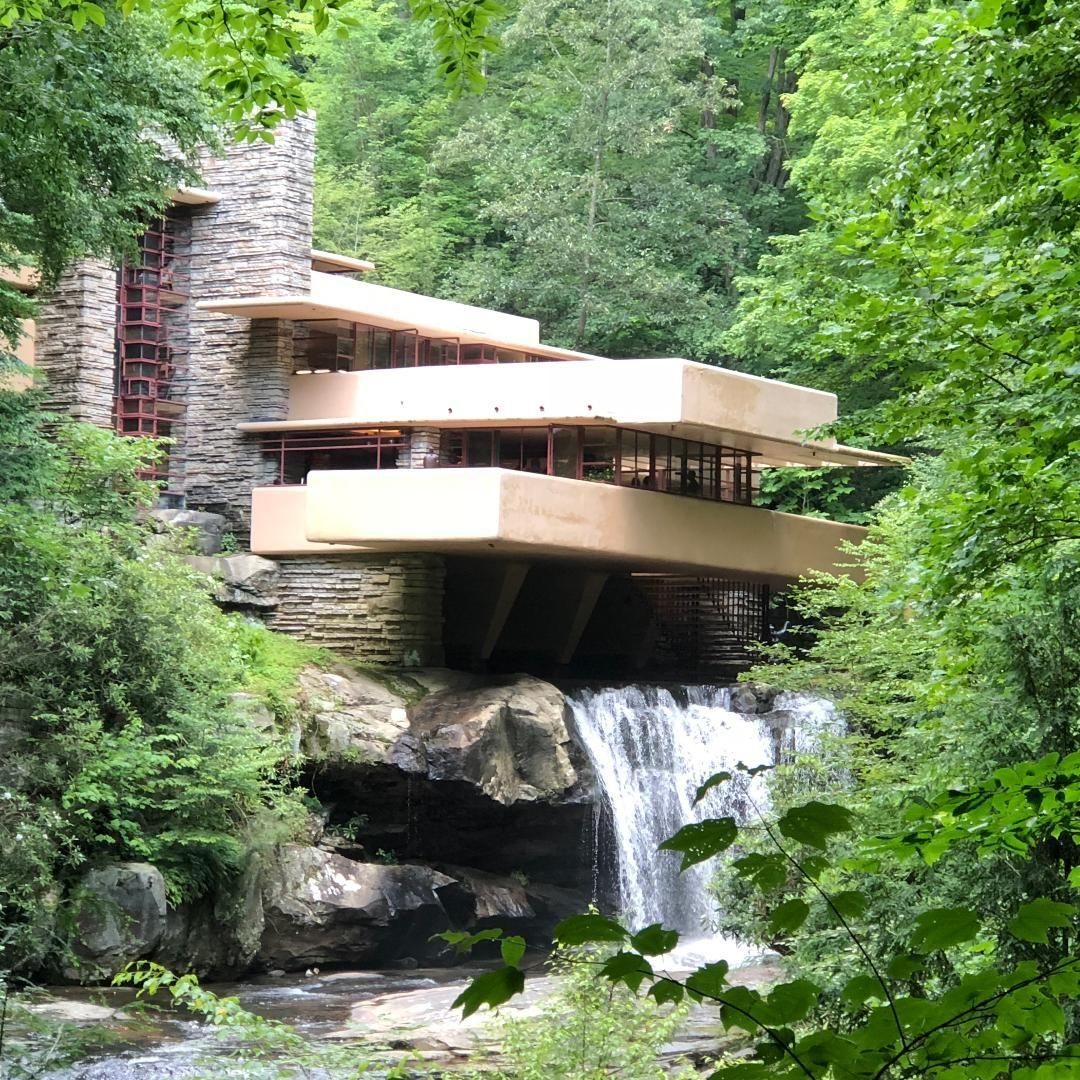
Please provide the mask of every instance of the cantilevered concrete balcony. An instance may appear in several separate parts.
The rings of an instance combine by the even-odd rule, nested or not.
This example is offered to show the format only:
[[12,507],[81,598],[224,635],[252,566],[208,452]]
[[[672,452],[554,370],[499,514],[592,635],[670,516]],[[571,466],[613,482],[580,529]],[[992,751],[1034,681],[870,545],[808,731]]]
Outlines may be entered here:
[[838,445],[834,439],[806,440],[801,433],[835,421],[838,402],[833,394],[679,359],[667,358],[494,364],[317,373],[293,376],[287,420],[240,423],[241,430],[260,433],[380,427],[454,427],[540,425],[617,425],[680,438],[726,445],[757,454],[761,465],[882,465],[902,462],[898,457]]
[[777,583],[790,582],[809,571],[844,572],[853,558],[841,549],[864,538],[862,528],[740,505],[671,496],[661,493],[494,468],[453,470],[331,471],[310,473],[305,487],[258,488],[254,491],[252,549],[266,556],[337,551],[417,552],[570,561],[581,567],[717,575]]

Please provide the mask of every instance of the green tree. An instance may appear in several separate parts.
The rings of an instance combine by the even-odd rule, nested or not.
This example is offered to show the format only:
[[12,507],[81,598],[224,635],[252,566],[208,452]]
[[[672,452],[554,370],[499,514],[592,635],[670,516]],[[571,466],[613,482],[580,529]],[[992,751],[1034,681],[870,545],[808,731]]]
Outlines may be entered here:
[[[94,23],[79,33],[57,18],[41,18],[0,29],[0,192],[0,269],[14,270],[24,260],[32,261],[47,290],[73,259],[86,255],[113,256],[129,247],[149,216],[164,205],[168,189],[193,178],[191,156],[198,145],[212,136],[206,101],[183,66],[160,55],[164,37],[155,22],[141,16],[125,19],[111,11],[101,27]],[[0,338],[12,345],[19,335],[19,319],[32,313],[31,303],[0,279]],[[160,141],[172,142],[178,153],[166,155]]]
[[465,109],[436,73],[434,53],[423,27],[404,16],[400,3],[370,1],[354,5],[356,25],[347,40],[322,38],[314,47],[308,92],[319,114],[315,235],[318,245],[376,260],[376,278],[389,285],[427,293],[439,293],[456,251],[480,231],[473,194],[453,171],[438,172],[431,167],[434,151]]
[[[729,191],[734,177],[747,176],[763,148],[758,134],[747,127],[702,129],[702,110],[720,111],[732,105],[724,79],[702,73],[706,22],[689,0],[667,0],[661,6],[614,0],[600,6],[527,0],[504,35],[505,51],[484,102],[458,135],[441,149],[440,160],[470,166],[489,234],[453,276],[453,289],[463,298],[540,317],[554,341],[609,354],[685,351],[694,356],[708,355],[731,298],[723,288],[751,245],[751,231]],[[723,149],[707,158],[706,145]]]
[[[39,20],[59,20],[78,33],[88,27],[106,28],[112,15],[153,14],[160,17],[169,30],[168,51],[176,58],[199,65],[204,87],[213,94],[222,114],[243,137],[272,139],[271,129],[284,118],[291,118],[308,106],[302,77],[293,64],[311,33],[319,36],[329,31],[346,37],[354,23],[350,10],[353,0],[231,0],[117,0],[99,5],[95,0],[0,0],[0,45],[19,37],[27,25]],[[415,0],[412,7],[417,17],[430,22],[440,74],[455,92],[482,89],[484,59],[498,44],[489,32],[491,21],[503,12],[497,0]]]

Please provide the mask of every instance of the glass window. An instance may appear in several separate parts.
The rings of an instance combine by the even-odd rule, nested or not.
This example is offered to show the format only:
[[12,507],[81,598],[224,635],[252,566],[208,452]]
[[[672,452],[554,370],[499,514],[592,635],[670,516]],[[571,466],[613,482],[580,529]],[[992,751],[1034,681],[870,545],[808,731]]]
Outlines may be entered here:
[[552,427],[551,431],[550,448],[550,463],[549,474],[569,478],[578,478],[580,474],[580,448],[579,429],[575,427]]
[[617,432],[616,428],[600,427],[587,427],[583,429],[582,456],[582,477],[587,480],[610,483],[616,483],[617,443]]

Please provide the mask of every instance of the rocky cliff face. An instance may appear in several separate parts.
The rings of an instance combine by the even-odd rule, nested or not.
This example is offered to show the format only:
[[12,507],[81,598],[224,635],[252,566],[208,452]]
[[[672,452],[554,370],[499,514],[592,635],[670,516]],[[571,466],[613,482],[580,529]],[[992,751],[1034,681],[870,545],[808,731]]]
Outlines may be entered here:
[[[71,978],[96,978],[140,957],[219,978],[248,970],[300,970],[316,966],[388,966],[438,962],[443,950],[429,938],[442,930],[499,925],[542,947],[556,922],[587,904],[592,865],[592,785],[586,763],[571,734],[565,697],[556,687],[527,675],[487,681],[450,671],[412,671],[407,678],[376,677],[344,664],[329,670],[308,668],[301,674],[296,722],[288,735],[305,764],[305,779],[325,810],[312,821],[309,843],[286,844],[262,856],[230,896],[167,910],[159,873],[149,866],[112,867],[86,875],[78,966],[66,973]],[[274,722],[256,700],[243,703],[253,725],[265,729]]]

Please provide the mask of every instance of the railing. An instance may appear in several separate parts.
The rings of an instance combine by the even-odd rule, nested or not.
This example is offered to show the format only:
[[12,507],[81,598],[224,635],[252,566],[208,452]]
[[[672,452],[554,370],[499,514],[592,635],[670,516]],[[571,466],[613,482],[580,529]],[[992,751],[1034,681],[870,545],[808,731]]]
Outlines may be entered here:
[[[753,502],[755,483],[753,452],[618,427],[550,425],[546,427],[520,428],[444,429],[421,463],[424,468],[461,468],[494,467],[747,505]],[[400,455],[409,451],[412,433],[406,429],[372,429],[291,432],[264,436],[262,450],[279,458],[277,484],[300,484],[313,469],[370,469],[397,468]]]
[[294,374],[397,369],[403,368],[543,361],[551,358],[493,345],[473,342],[464,343],[457,338],[432,338],[420,335],[415,329],[395,329],[339,320],[302,320],[295,323],[294,350]]

